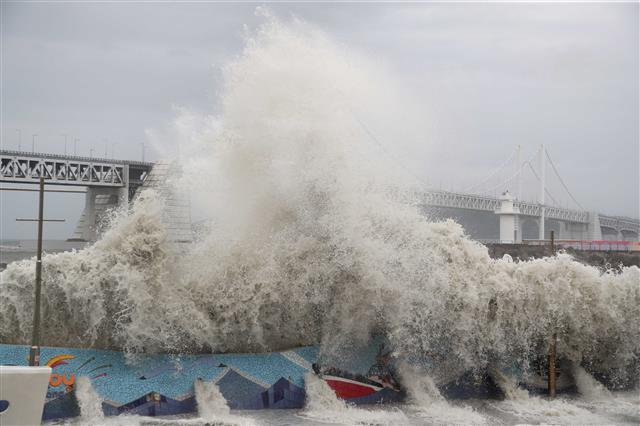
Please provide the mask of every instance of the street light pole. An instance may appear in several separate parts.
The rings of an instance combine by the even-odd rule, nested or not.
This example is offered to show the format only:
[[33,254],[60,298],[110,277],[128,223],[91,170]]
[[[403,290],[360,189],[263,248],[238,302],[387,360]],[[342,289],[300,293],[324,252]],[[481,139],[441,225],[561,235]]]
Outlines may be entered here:
[[67,147],[68,135],[66,134],[62,135],[64,136],[64,151],[65,157],[67,154]]
[[32,222],[38,221],[37,244],[37,256],[36,265],[35,288],[35,294],[32,336],[29,357],[29,366],[38,366],[40,362],[40,323],[41,299],[42,277],[42,244],[43,222],[64,222],[64,219],[58,220],[47,220],[43,219],[44,203],[44,177],[41,176],[39,182],[39,210],[38,219],[16,219],[16,221]]
[[37,136],[37,134],[33,134],[32,137],[32,153],[35,153],[35,139]]
[[33,329],[32,338],[29,361],[30,366],[39,366],[40,350],[40,319],[42,268],[42,242],[43,220],[44,188],[44,177],[40,177],[39,207],[38,222],[37,260],[36,261],[35,303],[33,323]]
[[79,140],[78,138],[74,138],[74,156],[78,155],[77,154],[77,143]]
[[16,131],[18,135],[18,151],[21,151],[21,129],[16,129]]

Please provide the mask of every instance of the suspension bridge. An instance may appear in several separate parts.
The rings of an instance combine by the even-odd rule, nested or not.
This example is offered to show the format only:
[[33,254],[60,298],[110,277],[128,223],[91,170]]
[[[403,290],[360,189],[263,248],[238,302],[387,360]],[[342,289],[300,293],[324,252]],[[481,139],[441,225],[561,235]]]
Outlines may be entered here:
[[[575,241],[617,241],[622,242],[637,241],[640,233],[640,221],[636,218],[609,215],[585,209],[569,189],[544,145],[540,145],[538,149],[531,157],[523,160],[520,146],[497,168],[476,183],[460,192],[431,190],[423,192],[424,206],[439,209],[456,209],[478,212],[469,219],[469,215],[454,215],[473,236],[473,221],[478,219],[479,212],[488,212],[493,215],[485,217],[485,224],[493,221],[493,229],[499,229],[499,235],[475,235],[476,238],[507,243],[519,243],[526,239],[546,240],[553,229],[556,238]],[[537,192],[537,199],[533,201],[524,201],[523,196],[523,184],[527,174],[534,179],[534,185]],[[552,192],[549,177],[555,180],[555,189],[559,190],[566,201],[563,207],[558,200],[562,198]],[[548,176],[547,166],[551,166],[552,175]],[[536,156],[538,161],[534,166]]]
[[[516,149],[507,160],[483,179],[460,192],[426,189],[420,192],[417,197],[422,208],[438,217],[452,217],[462,224],[472,238],[507,243],[518,243],[526,239],[545,240],[552,229],[558,239],[582,241],[638,241],[640,233],[640,219],[614,216],[584,209],[567,187],[551,157],[543,145],[537,150],[538,163],[535,167],[531,158],[522,160],[520,148]],[[110,208],[130,201],[142,186],[161,187],[166,194],[170,192],[162,182],[170,166],[166,163],[157,163],[0,150],[0,184],[37,184],[42,176],[48,185],[59,185],[66,188],[54,192],[84,192],[86,206],[72,238],[91,241],[97,238],[101,213]],[[174,209],[171,220],[176,240],[189,241],[190,217],[188,200],[172,193],[169,206]],[[556,195],[549,189],[546,170],[549,164],[555,179],[575,208],[561,206]],[[522,196],[523,184],[526,172],[534,177],[538,186],[538,200],[525,202]],[[18,187],[8,185],[1,189],[28,190],[25,185]],[[69,187],[83,187],[84,191],[71,191]],[[505,177],[507,170],[513,171]]]

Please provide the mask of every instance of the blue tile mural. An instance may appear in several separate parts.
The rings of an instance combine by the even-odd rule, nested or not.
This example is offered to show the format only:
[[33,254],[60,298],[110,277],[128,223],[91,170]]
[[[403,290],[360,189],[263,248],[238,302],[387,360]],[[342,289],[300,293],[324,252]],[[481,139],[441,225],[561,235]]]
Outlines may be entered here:
[[[302,408],[305,402],[304,375],[313,370],[318,358],[318,348],[313,346],[297,348],[281,352],[257,354],[156,355],[137,356],[134,360],[127,360],[122,352],[87,349],[42,347],[41,352],[41,365],[49,365],[52,369],[43,416],[44,420],[71,417],[80,415],[75,393],[75,384],[80,375],[90,378],[93,388],[103,400],[103,410],[106,415],[132,414],[147,415],[171,415],[197,411],[193,383],[198,379],[216,383],[231,409]],[[0,365],[28,365],[29,347],[25,346],[0,344]],[[375,352],[366,351],[359,361],[349,360],[348,367],[364,371],[375,362]],[[398,393],[385,390],[353,402],[374,403],[392,399]]]
[[[317,354],[316,348],[302,348],[291,350],[285,353],[196,355],[151,355],[142,357],[132,362],[127,362],[122,352],[72,348],[59,348],[43,347],[41,351],[41,364],[53,367],[44,412],[44,420],[75,416],[80,414],[74,392],[74,385],[79,376],[89,377],[95,390],[103,399],[103,411],[108,415],[117,415],[123,413],[149,415],[179,414],[196,411],[193,383],[198,378],[216,383],[231,408],[247,409],[303,407],[304,403],[304,374],[309,372]],[[27,346],[0,345],[0,365],[28,365],[28,350]]]

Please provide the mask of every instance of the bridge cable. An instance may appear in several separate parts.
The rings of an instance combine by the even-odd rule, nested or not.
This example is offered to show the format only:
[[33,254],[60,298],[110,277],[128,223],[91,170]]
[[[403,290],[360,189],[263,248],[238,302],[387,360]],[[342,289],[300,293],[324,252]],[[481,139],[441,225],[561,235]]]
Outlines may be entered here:
[[497,173],[501,171],[511,162],[517,151],[518,150],[513,150],[510,156],[499,166],[495,169],[481,181],[467,188],[463,189],[463,193],[473,193],[472,190],[484,184],[494,177]]
[[[555,204],[555,206],[560,207],[561,207],[561,205],[551,194],[548,190],[549,189],[545,188],[545,193]],[[533,167],[530,161],[527,161],[526,164],[528,164],[531,170],[538,181],[540,181],[540,178]]]
[[420,177],[414,172],[406,166],[386,149],[384,145],[380,142],[359,117],[357,116],[353,110],[351,110],[352,115],[359,124],[369,138],[390,158],[391,158],[394,163],[404,170],[415,179],[426,186],[427,188],[431,187],[429,183]]
[[491,195],[490,193],[495,190],[501,187],[503,187],[504,188],[506,184],[510,183],[514,179],[521,173],[521,170],[518,170],[517,172],[505,180],[494,186],[487,189],[482,193],[473,193],[471,194],[486,195]]
[[533,157],[538,153],[531,154],[529,158],[520,164],[520,166],[516,172],[505,180],[499,183],[499,184],[487,189],[484,193],[472,192],[472,194],[479,194],[490,195],[489,193],[502,186],[510,182],[521,174],[523,170],[525,165],[531,161]]
[[544,150],[547,158],[560,182],[567,193],[574,202],[580,209],[584,211],[585,210],[583,206],[578,202],[569,190],[557,170],[549,154],[548,150]]

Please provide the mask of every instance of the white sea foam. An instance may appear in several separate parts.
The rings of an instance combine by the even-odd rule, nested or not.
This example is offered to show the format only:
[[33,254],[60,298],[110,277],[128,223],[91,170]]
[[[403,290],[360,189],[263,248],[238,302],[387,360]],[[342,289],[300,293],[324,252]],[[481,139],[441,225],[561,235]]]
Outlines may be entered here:
[[584,406],[578,401],[565,397],[561,397],[551,400],[545,398],[534,396],[530,396],[526,398],[512,399],[499,402],[488,403],[498,411],[512,416],[520,422],[535,424],[589,425],[599,425],[612,424],[612,418],[601,412],[597,412],[590,406]]
[[529,394],[527,390],[519,387],[517,378],[507,375],[492,367],[490,367],[488,371],[491,377],[496,384],[503,392],[505,399],[510,400],[525,400],[529,399]]
[[195,393],[199,416],[205,420],[211,420],[221,416],[227,416],[230,414],[230,410],[225,398],[220,392],[217,385],[212,382],[206,382],[198,379],[194,384]]
[[591,400],[597,400],[604,401],[612,399],[612,393],[609,391],[583,368],[578,365],[574,365],[572,373],[579,393],[586,399]]
[[[181,119],[183,177],[173,183],[191,185],[195,204],[211,218],[210,230],[185,253],[172,248],[162,218],[163,200],[153,190],[144,191],[127,212],[119,212],[100,241],[81,251],[47,255],[44,259],[43,307],[47,317],[42,334],[44,345],[95,347],[140,352],[264,351],[320,343],[324,359],[365,340],[374,332],[386,335],[397,359],[423,362],[425,372],[438,383],[458,377],[464,370],[485,368],[489,363],[525,366],[530,358],[546,353],[545,343],[554,331],[558,336],[558,356],[604,370],[632,364],[640,350],[640,269],[633,267],[614,272],[583,265],[566,255],[522,262],[490,259],[485,247],[465,237],[462,227],[451,221],[432,223],[420,209],[414,186],[408,183],[361,125],[371,115],[381,122],[403,122],[403,114],[383,115],[393,103],[391,84],[365,59],[345,50],[315,28],[297,20],[286,23],[268,17],[265,24],[247,39],[245,51],[225,69],[225,82],[220,101],[221,115],[213,118]],[[0,274],[0,342],[28,343],[31,326],[34,262],[30,260],[12,263]],[[188,132],[194,123],[205,124]]]
[[520,422],[539,424],[588,425],[619,424],[632,424],[640,420],[637,403],[633,405],[623,394],[616,397],[599,383],[581,367],[575,365],[572,370],[581,398],[562,396],[552,399],[536,396],[532,396],[525,390],[518,388],[514,378],[502,375],[493,370],[492,376],[506,396],[504,401],[488,403],[498,411]]
[[199,420],[209,424],[249,426],[255,424],[251,420],[243,417],[231,414],[226,400],[215,383],[198,380],[194,383],[195,393],[199,416]]
[[399,369],[403,384],[407,390],[408,396],[406,411],[413,416],[421,419],[428,424],[441,425],[483,425],[487,424],[487,420],[471,406],[463,405],[455,405],[447,401],[441,394],[434,380],[423,372],[418,369],[407,364],[400,364]]
[[349,425],[395,425],[408,424],[409,421],[403,412],[398,409],[390,408],[384,410],[379,407],[374,407],[362,408],[347,404],[346,402],[337,398],[335,392],[330,388],[326,382],[314,374],[310,373],[305,376],[305,383],[306,399],[305,408],[300,414],[301,417],[308,419],[315,420],[327,423]]
[[89,424],[99,424],[104,418],[104,414],[102,408],[102,399],[92,386],[91,379],[85,376],[81,376],[77,378],[75,393],[80,408],[81,420]]

